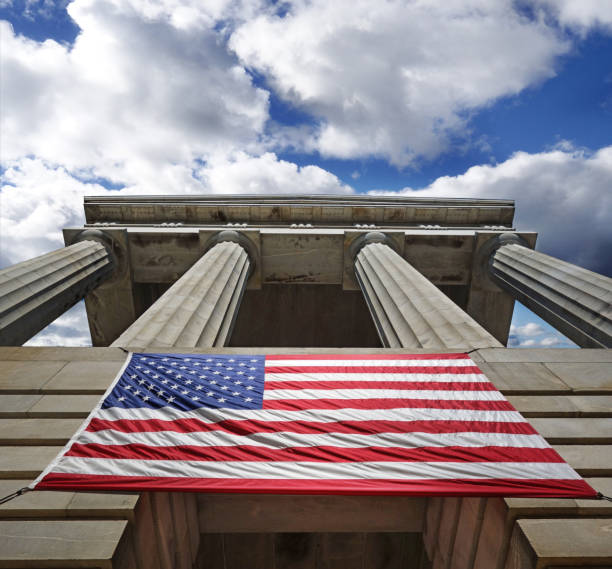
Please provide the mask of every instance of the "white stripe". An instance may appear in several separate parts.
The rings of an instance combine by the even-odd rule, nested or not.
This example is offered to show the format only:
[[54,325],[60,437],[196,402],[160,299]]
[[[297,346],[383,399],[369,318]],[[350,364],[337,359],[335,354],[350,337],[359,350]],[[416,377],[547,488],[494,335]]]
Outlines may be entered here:
[[234,409],[220,409],[202,408],[187,412],[167,408],[159,409],[149,409],[145,408],[125,409],[119,407],[100,410],[98,415],[100,419],[112,421],[119,419],[128,420],[140,420],[155,419],[162,420],[189,419],[198,419],[208,423],[213,423],[226,420],[291,421],[311,422],[366,421],[380,420],[395,421],[423,421],[442,420],[525,423],[525,419],[517,411],[491,411],[456,409],[430,409],[408,408],[384,409],[314,409],[294,411],[259,409],[250,410]]
[[297,447],[322,447],[361,448],[365,447],[404,448],[443,447],[454,446],[476,448],[490,446],[509,448],[534,448],[547,449],[551,447],[541,436],[497,433],[472,433],[468,432],[431,434],[432,433],[383,433],[368,435],[339,433],[307,434],[285,432],[267,433],[255,433],[247,435],[240,435],[221,431],[189,433],[180,433],[167,431],[127,433],[109,430],[93,432],[84,431],[76,442],[83,444],[121,445],[132,444],[140,444],[157,447],[188,446],[231,446],[244,445],[278,449]]
[[404,367],[408,368],[413,367],[468,367],[475,366],[474,362],[468,358],[464,359],[434,360],[408,360],[404,359],[396,360],[310,360],[295,360],[269,359],[266,357],[265,367],[341,367]]
[[474,463],[458,462],[373,462],[351,463],[295,462],[259,462],[183,461],[119,459],[99,459],[66,457],[55,467],[54,472],[119,476],[173,477],[229,479],[327,479],[403,479],[424,480],[447,479],[495,479],[499,478],[530,479],[580,479],[576,472],[565,463],[496,463],[478,462]]
[[298,399],[302,400],[309,399],[370,399],[374,398],[391,399],[416,399],[473,400],[496,401],[505,400],[504,396],[498,391],[419,390],[401,389],[335,389],[331,390],[305,389],[298,390],[282,389],[274,389],[264,391],[264,400]]
[[266,380],[275,381],[373,381],[436,382],[489,382],[488,378],[484,375],[471,373],[467,374],[449,374],[445,373],[437,374],[429,373],[425,374],[387,373],[335,373],[331,372],[319,373],[274,373],[267,372],[265,376]]

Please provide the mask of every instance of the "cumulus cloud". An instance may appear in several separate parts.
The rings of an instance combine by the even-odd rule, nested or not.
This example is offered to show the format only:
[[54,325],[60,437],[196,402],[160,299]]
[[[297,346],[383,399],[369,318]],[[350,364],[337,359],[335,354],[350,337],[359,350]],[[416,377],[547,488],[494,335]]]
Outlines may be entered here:
[[547,325],[543,326],[536,322],[528,322],[523,325],[511,325],[508,343],[508,347],[515,348],[560,348],[577,347],[574,343],[555,330]]
[[531,20],[519,15],[512,1],[470,0],[432,3],[392,0],[373,4],[370,0],[295,1],[282,4],[288,9],[279,14],[262,14],[238,27],[231,38],[230,45],[244,64],[264,74],[276,91],[287,101],[312,113],[321,124],[314,141],[310,136],[303,142],[306,149],[315,148],[325,155],[346,158],[376,155],[404,166],[420,156],[431,158],[445,149],[450,137],[460,134],[470,111],[488,104],[500,97],[516,94],[528,86],[554,75],[554,59],[569,49],[569,44],[539,19]]
[[549,10],[558,21],[563,25],[574,29],[580,33],[584,34],[591,29],[599,27],[603,28],[612,29],[612,3],[607,0],[536,0],[536,6],[539,5]]
[[[147,184],[156,188],[161,171],[177,164],[189,169],[194,160],[240,148],[246,151],[256,144],[268,117],[268,92],[254,86],[246,71],[226,49],[221,33],[216,28],[216,12],[210,13],[192,6],[169,2],[76,0],[67,7],[80,31],[72,47],[50,40],[40,43],[15,35],[9,23],[1,22],[2,92],[2,161],[7,162],[26,156],[34,156],[73,170],[82,169],[94,175],[123,184]],[[185,191],[185,187],[177,186],[170,191]]]
[[524,325],[520,326],[511,325],[510,333],[517,334],[523,336],[534,336],[542,334],[544,330],[540,324],[533,322],[529,322]]
[[84,302],[79,302],[43,330],[26,342],[24,345],[29,346],[91,346],[91,339],[88,327],[87,318]]
[[408,195],[443,197],[454,196],[478,198],[503,198],[516,200],[517,214],[514,222],[519,229],[539,231],[538,250],[603,274],[612,275],[612,230],[612,145],[591,153],[564,144],[561,148],[534,154],[518,152],[504,162],[494,165],[480,165],[469,168],[463,175],[440,177],[429,186],[418,191],[412,188],[406,188],[400,193]]

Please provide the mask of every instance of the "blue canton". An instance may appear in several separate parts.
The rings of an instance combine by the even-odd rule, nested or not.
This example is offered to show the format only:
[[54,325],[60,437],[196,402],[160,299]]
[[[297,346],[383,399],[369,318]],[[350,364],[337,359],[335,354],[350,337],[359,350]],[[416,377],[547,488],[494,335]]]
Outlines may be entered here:
[[253,409],[261,408],[264,390],[265,356],[229,355],[144,354],[134,353],[123,373],[110,394],[101,405],[103,409],[112,407],[133,408],[154,408],[169,407],[183,411],[188,411],[204,407],[214,408]]

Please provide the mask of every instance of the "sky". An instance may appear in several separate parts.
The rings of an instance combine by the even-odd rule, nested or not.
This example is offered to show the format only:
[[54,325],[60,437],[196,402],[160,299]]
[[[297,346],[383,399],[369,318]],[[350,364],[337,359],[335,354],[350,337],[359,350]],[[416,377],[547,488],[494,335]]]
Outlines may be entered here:
[[[536,249],[611,277],[612,267],[612,3],[608,0],[295,0],[0,0],[0,157],[3,181],[0,193],[0,267],[4,267],[63,246],[62,227],[83,225],[83,195],[124,194],[373,193],[394,195],[515,199],[517,229],[539,231]],[[521,306],[516,307],[509,345],[516,347],[567,346],[571,343]],[[87,345],[90,340],[81,303],[33,340],[38,345]]]

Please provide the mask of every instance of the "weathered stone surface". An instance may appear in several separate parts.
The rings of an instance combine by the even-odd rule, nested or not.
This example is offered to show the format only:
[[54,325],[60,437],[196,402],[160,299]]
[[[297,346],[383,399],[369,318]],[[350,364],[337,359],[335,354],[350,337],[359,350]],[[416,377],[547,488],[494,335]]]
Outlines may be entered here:
[[589,348],[612,347],[612,279],[530,249],[515,243],[501,245],[493,254],[490,266],[491,273],[498,284],[507,290],[518,300],[580,346]]
[[0,478],[5,479],[34,479],[49,463],[59,453],[62,448],[61,446],[4,446],[0,448]]
[[116,346],[142,348],[152,345],[163,347],[179,346],[183,347],[225,345],[232,327],[237,309],[245,286],[251,262],[245,249],[236,242],[224,241],[214,246],[205,254],[160,298],[111,345]]
[[555,349],[523,348],[515,348],[511,349],[501,348],[484,348],[470,354],[476,361],[497,362],[536,362],[540,363],[557,362],[562,363],[566,362],[577,363],[612,363],[612,350],[559,348]]
[[552,363],[543,364],[560,378],[576,393],[601,392],[608,392],[612,393],[612,364],[607,364],[595,362],[587,363],[578,362]]
[[532,362],[526,363],[520,362],[507,363],[477,362],[478,366],[497,388],[505,394],[518,394],[522,393],[539,394],[569,393],[572,389],[543,364]]
[[67,361],[0,361],[0,391],[7,393],[39,393],[41,388],[66,365]]
[[492,347],[501,344],[464,312],[429,281],[387,245],[374,239],[385,238],[383,234],[375,233],[366,235],[364,245],[355,257],[355,271],[361,288],[376,324],[383,345],[389,347],[424,347],[457,348]]
[[577,444],[556,444],[554,447],[565,460],[576,470],[583,476],[612,476],[612,445],[608,444],[591,444],[587,445]]
[[[612,518],[596,519],[549,519],[545,520],[533,519],[525,519],[517,521],[506,564],[506,569],[525,569],[529,567],[537,569],[554,564],[593,566],[612,565]],[[525,539],[520,539],[521,534]]]
[[84,418],[88,416],[89,412],[93,409],[100,399],[100,395],[44,395],[34,404],[28,409],[27,416],[31,418],[61,418]]
[[84,567],[115,568],[121,563],[117,556],[121,540],[127,525],[127,521],[110,521],[106,520],[86,521],[61,521],[0,521],[0,567],[31,567],[42,568],[49,567],[80,568]]
[[533,418],[529,421],[535,429],[552,444],[601,444],[608,445],[612,444],[612,421],[606,418],[573,418],[570,420],[555,418]]
[[2,394],[0,397],[0,418],[4,418],[26,416],[28,411],[37,401],[41,399],[42,395],[26,394],[17,394],[13,395],[9,394]]
[[612,417],[612,395],[585,395],[581,396],[543,395],[532,396],[528,395],[510,395],[506,397],[524,417]]
[[123,365],[123,361],[95,362],[83,362],[70,362],[58,373],[42,387],[41,391],[46,394],[64,394],[68,395],[73,394],[103,394],[114,379]]
[[0,419],[0,444],[5,445],[60,445],[66,443],[82,423],[81,419]]
[[110,275],[113,269],[113,261],[103,244],[93,241],[83,241],[70,246],[15,265],[0,271],[0,345],[21,345],[57,318]]

